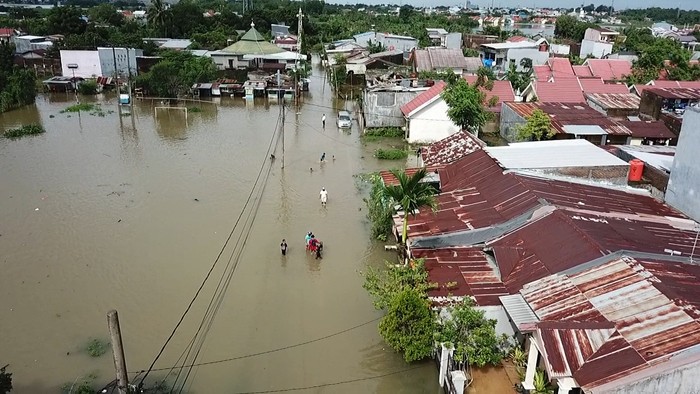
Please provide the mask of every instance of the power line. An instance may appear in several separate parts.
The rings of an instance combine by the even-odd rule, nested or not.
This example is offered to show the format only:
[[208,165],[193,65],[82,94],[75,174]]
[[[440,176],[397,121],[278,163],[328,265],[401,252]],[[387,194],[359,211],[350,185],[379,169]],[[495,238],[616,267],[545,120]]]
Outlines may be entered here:
[[[317,338],[291,345],[259,352],[223,359],[198,363],[186,366],[188,367],[193,366],[202,366],[211,365],[234,361],[283,351],[321,341],[343,334],[368,325],[381,319],[380,317],[368,321],[340,331]],[[157,368],[151,371],[163,371],[176,368],[177,366],[169,368]],[[135,371],[130,373],[141,373],[145,371]]]
[[259,391],[237,392],[233,394],[263,394],[307,390],[318,388],[341,385],[363,381],[372,380],[402,373],[426,367],[426,365],[422,365],[413,367],[378,375],[362,378],[353,379],[309,386],[302,387],[286,388],[280,389]]
[[[230,232],[212,265],[206,275],[193,297],[174,328],[161,348],[141,380],[139,384],[140,388],[142,386],[144,381],[152,370],[158,360],[182,323],[185,317],[189,312],[195,301],[201,292],[216,266],[233,235],[253,195],[259,179],[268,160],[268,156],[266,155],[254,184],[245,202],[244,206],[236,220],[233,227]],[[276,129],[273,135],[273,140],[276,133]]]

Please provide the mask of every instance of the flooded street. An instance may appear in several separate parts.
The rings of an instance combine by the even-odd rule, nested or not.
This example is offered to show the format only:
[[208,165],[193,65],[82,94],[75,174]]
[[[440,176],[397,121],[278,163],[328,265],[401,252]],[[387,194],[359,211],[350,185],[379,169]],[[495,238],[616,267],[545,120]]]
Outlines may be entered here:
[[[248,106],[242,98],[222,98],[219,105],[196,104],[203,112],[189,112],[187,122],[182,111],[156,110],[152,101],[136,102],[133,116],[119,118],[114,97],[100,98],[105,116],[59,112],[75,102],[72,95],[38,96],[36,105],[0,115],[0,128],[38,122],[48,131],[42,135],[14,140],[0,139],[0,366],[10,363],[16,393],[57,393],[62,385],[91,374],[97,375],[95,387],[114,379],[111,351],[99,358],[90,358],[83,349],[91,338],[108,338],[106,314],[111,308],[119,311],[129,372],[147,369],[212,265],[246,201],[266,155],[278,119],[279,107],[261,102]],[[303,393],[440,393],[434,363],[409,366],[383,343],[377,331],[377,313],[362,286],[361,272],[368,265],[378,266],[391,255],[369,239],[363,195],[353,175],[398,165],[373,159],[373,147],[361,144],[357,123],[349,134],[336,130],[334,108],[345,104],[334,102],[320,70],[315,68],[310,90],[298,114],[290,110],[285,125],[285,169],[281,169],[281,144],[241,258],[198,361],[215,361],[286,347],[361,326],[332,337],[282,351],[194,368],[184,393],[239,393],[319,386],[297,391]],[[184,322],[155,367],[172,367],[194,334],[225,267],[220,263]],[[316,260],[304,252],[304,235],[311,230],[325,243],[323,260]],[[327,209],[318,203],[321,186],[330,192]],[[285,237],[290,246],[287,258],[280,257],[279,243]],[[234,249],[231,245],[223,254],[224,264]],[[329,117],[325,129],[321,128],[321,115]],[[326,152],[327,163],[319,164],[321,153]],[[151,373],[152,377],[163,377],[165,372]]]

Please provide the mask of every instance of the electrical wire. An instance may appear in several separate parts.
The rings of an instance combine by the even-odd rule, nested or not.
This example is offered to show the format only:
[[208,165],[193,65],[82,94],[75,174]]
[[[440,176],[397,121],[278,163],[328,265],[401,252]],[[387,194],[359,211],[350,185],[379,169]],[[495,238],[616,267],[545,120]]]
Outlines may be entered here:
[[[197,363],[189,366],[196,366],[196,367],[223,363],[270,354],[303,346],[328,339],[333,337],[338,336],[373,323],[381,319],[380,317],[368,321],[337,332],[313,339],[291,345],[259,352],[223,359]],[[166,368],[156,368],[152,370],[154,372],[159,371],[163,371],[176,368],[177,366]],[[128,373],[132,374],[141,373],[146,371],[134,371]]]
[[[217,256],[202,282],[172,331],[168,337],[139,383],[139,387],[142,387],[143,383],[150,373],[158,360],[162,355],[165,349],[174,336],[186,316],[189,312],[207,282],[229,243],[251,199],[264,168],[268,160],[269,155],[266,155],[257,176],[254,184],[245,202],[244,206],[234,224]],[[273,141],[276,134],[276,129],[271,140]]]
[[318,388],[334,386],[377,379],[393,375],[399,374],[418,369],[424,368],[429,365],[422,365],[391,372],[373,376],[362,378],[351,379],[347,380],[315,385],[311,386],[278,389],[272,390],[237,392],[233,394],[263,394],[295,391],[315,389]]

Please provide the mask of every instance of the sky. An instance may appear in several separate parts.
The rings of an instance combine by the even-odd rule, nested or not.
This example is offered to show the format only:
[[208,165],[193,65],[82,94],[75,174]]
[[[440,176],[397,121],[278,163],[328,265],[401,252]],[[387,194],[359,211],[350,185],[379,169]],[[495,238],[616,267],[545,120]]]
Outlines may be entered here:
[[[700,0],[672,0],[668,1],[654,0],[614,0],[614,5],[615,9],[660,7],[663,8],[700,9]],[[493,0],[493,6],[498,7],[564,7],[571,8],[581,6],[582,0]],[[427,6],[444,5],[449,6],[460,5],[464,5],[464,1],[454,0],[329,0],[330,3],[349,4],[357,3],[372,4],[383,4],[387,3],[402,4],[407,4],[415,6]],[[471,0],[472,4],[478,5],[482,7],[490,7],[492,3],[491,0]],[[583,1],[584,5],[594,3],[596,6],[601,4],[610,5],[612,0],[605,0],[605,2],[587,0]]]

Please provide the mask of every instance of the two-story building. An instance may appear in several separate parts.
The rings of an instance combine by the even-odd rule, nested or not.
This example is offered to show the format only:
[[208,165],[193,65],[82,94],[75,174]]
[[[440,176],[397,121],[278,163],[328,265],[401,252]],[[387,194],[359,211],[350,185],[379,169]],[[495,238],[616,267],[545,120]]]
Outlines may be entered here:
[[480,56],[483,60],[485,65],[491,67],[498,72],[504,72],[508,70],[511,64],[515,65],[518,70],[522,70],[520,63],[523,58],[528,58],[532,60],[532,65],[544,65],[549,57],[549,44],[546,39],[542,38],[535,42],[531,41],[525,41],[482,44]]
[[581,43],[581,47],[579,57],[584,58],[590,55],[597,58],[602,58],[612,53],[614,43],[620,34],[619,32],[603,28],[588,28],[585,32],[584,38]]

